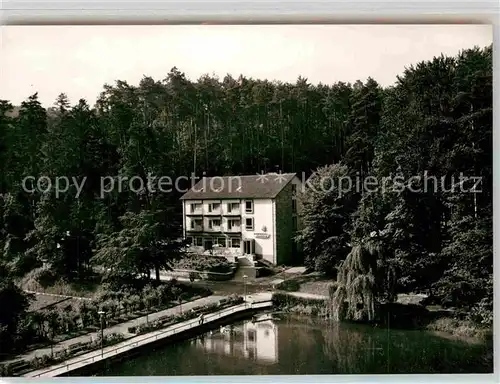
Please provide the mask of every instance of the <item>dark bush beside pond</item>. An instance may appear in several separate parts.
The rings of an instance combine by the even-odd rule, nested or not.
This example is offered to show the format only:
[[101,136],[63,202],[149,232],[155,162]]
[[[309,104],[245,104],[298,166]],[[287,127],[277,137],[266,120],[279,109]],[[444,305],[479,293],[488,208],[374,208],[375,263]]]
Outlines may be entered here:
[[292,296],[284,293],[277,292],[273,294],[272,299],[273,304],[277,306],[284,306],[307,305],[317,305],[324,306],[325,300],[314,299],[298,297]]
[[298,281],[291,279],[290,280],[286,280],[276,286],[277,289],[280,290],[292,292],[295,292],[299,290],[300,288],[300,284]]

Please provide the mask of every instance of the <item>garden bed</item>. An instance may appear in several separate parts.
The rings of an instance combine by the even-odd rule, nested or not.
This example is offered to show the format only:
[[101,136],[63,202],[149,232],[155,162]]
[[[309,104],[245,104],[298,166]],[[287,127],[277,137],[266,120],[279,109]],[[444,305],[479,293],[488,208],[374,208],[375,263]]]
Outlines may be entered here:
[[[105,347],[112,345],[131,337],[120,333],[113,333],[104,336],[104,343],[101,344],[101,339],[99,335],[94,341],[75,343],[63,350],[55,352],[53,356],[49,355],[45,355],[29,360],[21,360],[5,364],[0,364],[0,376],[8,376],[19,375],[30,371],[44,368],[56,364],[85,353],[100,349],[102,344]],[[197,317],[201,314],[207,314],[242,303],[244,299],[240,296],[234,295],[226,299],[221,300],[217,303],[206,304],[192,309],[181,314],[169,315],[163,316],[153,322],[127,328],[129,333],[135,335],[140,335],[173,325],[184,321],[193,319]]]
[[27,372],[48,367],[83,354],[119,343],[125,339],[124,335],[117,333],[113,333],[104,336],[103,342],[101,342],[101,338],[99,337],[91,341],[83,343],[76,343],[71,345],[67,348],[56,352],[52,355],[44,355],[40,357],[35,357],[30,360],[20,360],[15,362],[4,364],[0,364],[0,377],[19,376]]
[[193,319],[202,314],[207,314],[240,304],[244,301],[242,296],[232,295],[232,297],[221,300],[217,303],[213,303],[194,308],[192,310],[177,314],[164,316],[150,323],[129,327],[127,332],[134,334],[139,335],[170,326],[185,321]]
[[225,257],[215,256],[210,256],[194,254],[189,254],[188,256],[184,257],[172,265],[172,269],[176,270],[189,271],[201,273],[228,274],[232,273],[235,269],[234,264],[228,261]]
[[192,281],[197,280],[222,281],[226,281],[231,280],[234,276],[234,271],[226,273],[208,272],[202,272],[194,270],[174,269],[169,273],[173,276],[179,278],[188,278]]
[[60,306],[28,313],[27,324],[19,338],[19,348],[13,352],[11,356],[3,355],[4,361],[18,354],[23,353],[36,347],[36,349],[76,337],[95,331],[101,327],[101,320],[100,311],[104,311],[106,315],[103,319],[105,328],[110,326],[168,308],[177,305],[180,297],[185,301],[190,300],[195,297],[201,297],[210,295],[211,291],[205,288],[186,285],[173,280],[165,284],[161,284],[156,287],[149,286],[141,291],[117,292],[103,292],[91,300],[63,301]]

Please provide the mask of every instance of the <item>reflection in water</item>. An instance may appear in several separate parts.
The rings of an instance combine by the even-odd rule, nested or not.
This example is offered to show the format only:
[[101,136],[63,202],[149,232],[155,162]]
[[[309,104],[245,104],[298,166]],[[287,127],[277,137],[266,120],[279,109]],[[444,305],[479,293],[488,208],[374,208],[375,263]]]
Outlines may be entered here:
[[206,334],[198,339],[194,340],[194,345],[210,353],[218,353],[255,360],[265,363],[275,363],[278,359],[278,326],[269,320],[254,323],[248,322],[234,326],[226,327],[222,327],[219,331]]
[[112,363],[97,375],[106,376],[235,375],[318,374],[366,374],[411,373],[479,373],[492,372],[492,361],[483,357],[492,355],[492,346],[488,344],[467,344],[461,341],[442,338],[426,331],[385,329],[358,325],[319,321],[308,319],[286,319],[279,321],[268,320],[254,323],[247,321],[214,330],[194,339],[165,346],[142,355],[120,362]]

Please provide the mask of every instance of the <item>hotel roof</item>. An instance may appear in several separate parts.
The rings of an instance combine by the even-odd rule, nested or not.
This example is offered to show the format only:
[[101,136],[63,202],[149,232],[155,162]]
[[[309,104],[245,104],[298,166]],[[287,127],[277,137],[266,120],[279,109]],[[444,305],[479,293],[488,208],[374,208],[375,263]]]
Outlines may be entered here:
[[288,183],[295,177],[296,173],[286,173],[282,174],[274,173],[263,174],[239,176],[209,177],[204,177],[197,183],[186,193],[181,198],[181,200],[200,200],[213,199],[268,198],[275,198]]

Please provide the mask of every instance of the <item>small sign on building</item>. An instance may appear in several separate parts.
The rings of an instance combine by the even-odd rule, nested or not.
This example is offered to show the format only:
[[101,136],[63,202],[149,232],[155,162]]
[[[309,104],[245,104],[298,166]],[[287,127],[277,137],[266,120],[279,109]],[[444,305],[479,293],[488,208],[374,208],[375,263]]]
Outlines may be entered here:
[[270,234],[264,233],[255,233],[255,238],[262,239],[268,239],[270,238]]

